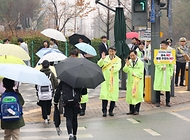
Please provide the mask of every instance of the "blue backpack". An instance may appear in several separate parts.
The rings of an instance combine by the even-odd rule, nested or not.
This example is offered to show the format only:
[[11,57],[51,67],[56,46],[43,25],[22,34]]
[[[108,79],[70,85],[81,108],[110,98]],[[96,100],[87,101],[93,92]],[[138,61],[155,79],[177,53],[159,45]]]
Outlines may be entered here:
[[6,121],[10,121],[19,120],[23,114],[22,109],[22,107],[19,102],[18,96],[16,92],[6,92],[2,94],[0,105],[0,110],[1,110],[0,114],[1,120]]

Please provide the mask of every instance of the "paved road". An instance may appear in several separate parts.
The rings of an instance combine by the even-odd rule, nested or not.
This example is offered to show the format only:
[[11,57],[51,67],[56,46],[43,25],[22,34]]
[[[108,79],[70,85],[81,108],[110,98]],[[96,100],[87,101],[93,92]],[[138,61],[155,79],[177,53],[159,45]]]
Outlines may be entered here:
[[[79,123],[78,140],[137,140],[190,140],[190,133],[189,135],[190,127],[190,103],[184,103],[186,104],[177,105],[170,108],[158,108],[153,110],[141,112],[140,116],[128,116],[124,114],[122,115],[117,115],[114,117],[105,117],[107,118],[99,117],[83,118],[79,118]],[[57,136],[53,123],[47,124],[45,125],[43,122],[39,123],[27,123],[26,126],[21,129],[21,140],[41,140],[45,139],[50,140],[59,140],[68,139],[65,127],[65,120],[63,120],[61,126],[63,132],[61,136]],[[3,132],[4,131],[0,130],[0,140],[3,140]]]

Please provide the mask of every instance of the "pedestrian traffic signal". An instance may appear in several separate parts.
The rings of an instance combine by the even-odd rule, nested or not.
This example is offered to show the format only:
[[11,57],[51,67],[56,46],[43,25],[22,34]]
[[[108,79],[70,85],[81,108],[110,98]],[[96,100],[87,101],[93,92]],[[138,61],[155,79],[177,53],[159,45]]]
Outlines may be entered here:
[[148,1],[144,0],[135,0],[134,3],[134,12],[146,12],[146,4],[147,6],[146,2]]
[[146,27],[148,22],[148,18],[147,5],[147,1],[149,0],[132,0],[132,25],[133,27],[140,26]]

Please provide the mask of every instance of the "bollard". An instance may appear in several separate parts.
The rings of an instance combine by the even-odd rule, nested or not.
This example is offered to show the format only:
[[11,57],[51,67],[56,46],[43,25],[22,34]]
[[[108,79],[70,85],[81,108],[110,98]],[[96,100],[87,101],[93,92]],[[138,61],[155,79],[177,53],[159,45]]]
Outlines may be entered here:
[[186,68],[185,73],[185,86],[188,86],[188,68]]
[[145,76],[145,96],[144,100],[147,102],[151,102],[151,77],[152,76],[149,75]]

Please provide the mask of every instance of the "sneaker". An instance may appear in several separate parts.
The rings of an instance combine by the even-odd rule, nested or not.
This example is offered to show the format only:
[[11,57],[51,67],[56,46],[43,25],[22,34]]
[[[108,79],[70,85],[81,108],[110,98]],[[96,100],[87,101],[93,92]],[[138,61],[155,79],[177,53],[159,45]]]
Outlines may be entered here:
[[77,137],[75,136],[73,136],[73,140],[77,140]]
[[48,124],[48,120],[46,118],[44,121],[45,124]]
[[185,87],[185,85],[181,84],[180,85],[180,86]]
[[69,136],[69,140],[74,140],[74,137],[73,136]]
[[47,118],[49,124],[50,122],[50,115],[47,115]]

